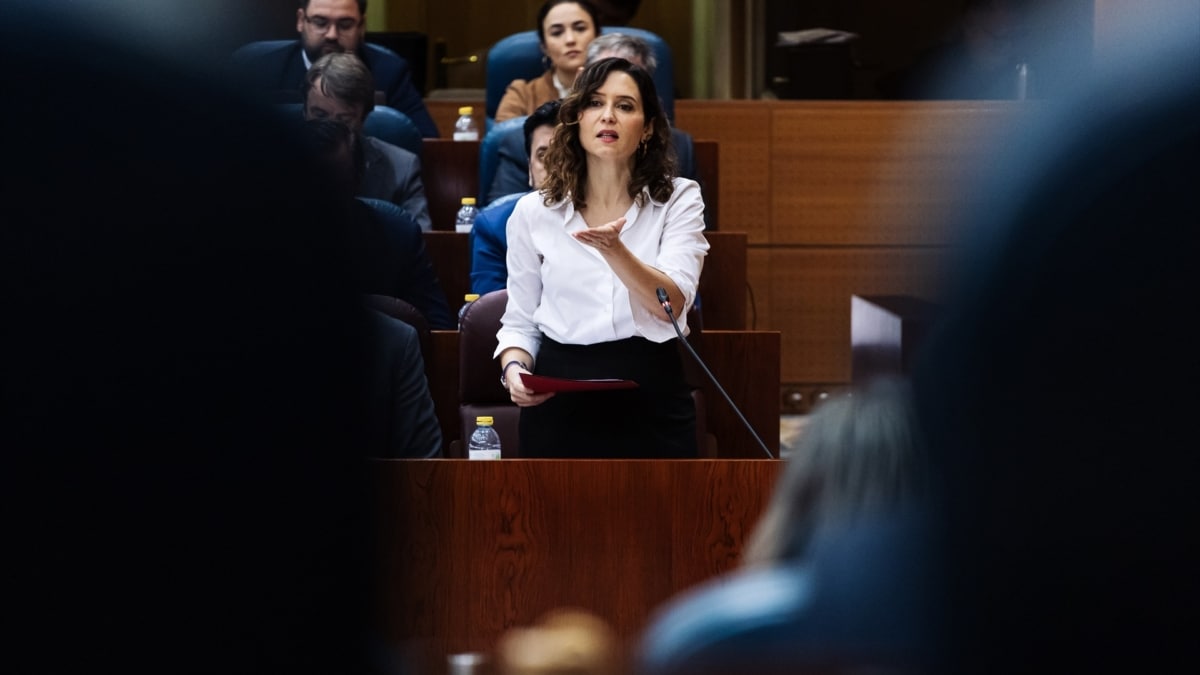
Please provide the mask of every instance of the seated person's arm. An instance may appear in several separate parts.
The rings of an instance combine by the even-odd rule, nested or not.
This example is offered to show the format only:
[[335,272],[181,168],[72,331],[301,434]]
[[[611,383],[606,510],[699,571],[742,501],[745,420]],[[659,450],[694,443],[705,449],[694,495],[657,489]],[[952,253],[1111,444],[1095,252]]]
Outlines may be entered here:
[[400,206],[419,223],[423,231],[429,231],[433,229],[426,196],[421,178],[421,168],[419,159],[414,159],[411,172],[407,177],[397,188],[392,201]]
[[504,230],[507,220],[506,215],[511,212],[505,208],[497,211],[486,211],[479,216],[471,232],[472,261],[470,274],[472,292],[481,295],[506,287],[507,276],[506,257],[506,240],[504,236]]
[[504,135],[497,147],[498,158],[495,175],[489,188],[488,199],[490,203],[506,195],[530,191],[529,158],[525,151],[523,129],[514,128]]

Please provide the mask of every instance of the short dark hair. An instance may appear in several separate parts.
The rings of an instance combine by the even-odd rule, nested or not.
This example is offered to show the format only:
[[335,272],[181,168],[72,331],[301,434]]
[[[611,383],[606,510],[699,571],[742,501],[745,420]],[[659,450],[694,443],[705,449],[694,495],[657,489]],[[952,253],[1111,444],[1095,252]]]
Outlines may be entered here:
[[546,0],[540,8],[537,16],[536,27],[539,43],[545,44],[545,37],[543,23],[550,10],[554,7],[561,4],[577,4],[588,13],[593,23],[593,28],[594,34],[598,36],[601,30],[601,26],[597,9],[587,0]]
[[362,105],[363,110],[362,114],[364,120],[374,107],[375,95],[374,79],[370,71],[362,60],[352,53],[336,52],[325,55],[317,60],[307,72],[302,89],[302,102],[307,109],[307,96],[317,80],[321,80],[320,88],[322,93],[352,104]]
[[[361,14],[365,15],[367,7],[367,0],[358,0],[357,4]],[[303,10],[306,10],[312,0],[299,0],[298,7]]]
[[558,115],[562,100],[556,99],[547,102],[538,107],[534,112],[527,117],[523,124],[526,156],[532,157],[532,139],[534,131],[541,126],[549,126],[554,127],[558,121]]

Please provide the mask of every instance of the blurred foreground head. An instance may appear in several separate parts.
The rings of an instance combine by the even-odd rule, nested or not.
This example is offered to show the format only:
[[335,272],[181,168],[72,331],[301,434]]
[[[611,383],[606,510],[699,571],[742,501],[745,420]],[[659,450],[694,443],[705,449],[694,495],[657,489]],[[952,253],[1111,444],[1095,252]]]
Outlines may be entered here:
[[496,646],[497,670],[501,675],[615,675],[625,671],[623,649],[615,631],[602,619],[586,610],[564,607],[545,613],[534,626],[510,629],[501,637]]
[[[94,3],[16,3],[0,6],[0,56],[7,65],[0,81],[11,95],[0,109],[0,124],[10,132],[0,187],[6,205],[0,235],[0,292],[4,305],[0,375],[0,440],[9,568],[5,605],[19,625],[11,643],[48,672],[358,672],[364,629],[367,499],[359,457],[361,312],[340,252],[335,206],[322,197],[320,170],[311,166],[292,137],[292,128],[223,91],[214,73],[176,67],[177,58],[158,50],[163,38],[136,39],[144,27],[121,2],[111,4],[107,22],[97,22]],[[100,30],[127,19],[132,32]],[[156,18],[170,2],[143,6]]]
[[1200,209],[1194,187],[1200,183],[1200,19],[1193,9],[1176,16],[1162,8],[1182,3],[1154,3],[1129,17],[1091,73],[1056,101],[1030,110],[1024,130],[1005,138],[970,210],[960,219],[974,231],[939,334],[932,338],[914,383],[919,415],[945,479],[945,515],[949,533],[953,626],[951,671],[1010,672],[1034,668],[1084,671],[1180,662],[1195,644],[1191,626],[1175,619],[1192,613],[1197,603],[1196,559],[1190,551],[1197,514],[1194,389],[1200,377],[1194,339],[1180,328],[1195,305]]

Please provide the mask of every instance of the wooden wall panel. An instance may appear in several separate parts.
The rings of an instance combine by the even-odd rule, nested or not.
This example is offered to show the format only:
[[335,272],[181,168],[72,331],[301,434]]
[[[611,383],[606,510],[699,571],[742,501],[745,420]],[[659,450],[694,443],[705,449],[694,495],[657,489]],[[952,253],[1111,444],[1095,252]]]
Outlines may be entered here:
[[849,383],[851,374],[850,310],[852,295],[906,294],[928,299],[936,298],[941,291],[943,248],[793,249],[771,250],[770,327],[782,331],[781,380],[785,382]]
[[960,214],[975,173],[986,165],[985,152],[992,134],[1003,130],[1024,106],[1006,102],[913,103],[881,102],[788,102],[773,106],[771,148],[771,243],[776,244],[929,245],[945,242],[952,219]]
[[771,109],[760,102],[742,101],[706,101],[682,100],[676,102],[677,126],[691,134],[696,139],[710,139],[719,141],[720,190],[718,215],[722,232],[747,232],[751,244],[767,242],[770,235],[770,135]]
[[749,232],[748,278],[755,300],[748,308],[748,327],[782,332],[782,389],[831,390],[850,382],[849,308],[851,294],[909,294],[933,300],[940,291],[938,267],[963,230],[963,212],[974,173],[985,167],[993,138],[1038,112],[1037,102],[975,101],[684,101],[677,102],[678,125],[696,136],[720,142],[722,230]]

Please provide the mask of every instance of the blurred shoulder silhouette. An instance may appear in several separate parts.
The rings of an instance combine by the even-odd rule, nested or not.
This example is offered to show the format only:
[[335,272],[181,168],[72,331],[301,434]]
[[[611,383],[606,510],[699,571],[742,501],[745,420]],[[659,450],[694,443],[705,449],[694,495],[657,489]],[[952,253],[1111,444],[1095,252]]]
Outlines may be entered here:
[[644,675],[825,672],[925,672],[934,666],[938,641],[940,600],[934,531],[927,524],[929,478],[906,381],[882,379],[817,407],[744,551],[745,567],[684,592],[657,609],[635,650],[638,672]]
[[914,380],[918,413],[944,480],[950,565],[960,573],[948,580],[955,615],[951,671],[1009,672],[1031,668],[1080,671],[1154,668],[1188,661],[1194,648],[1194,631],[1175,617],[1190,615],[1197,603],[1196,560],[1190,540],[1197,516],[1194,418],[1198,359],[1182,319],[1193,306],[1200,212],[1194,186],[1200,183],[1200,35],[1193,3],[1182,16],[1160,5],[1139,7],[1116,22],[1122,33],[1074,89],[1027,117],[1029,124],[1007,137],[990,158],[989,171],[962,219],[973,231],[940,328],[931,336]]
[[0,7],[0,54],[6,64],[3,86],[17,97],[0,108],[0,124],[11,130],[0,187],[6,206],[0,237],[0,274],[3,302],[0,438],[7,559],[5,605],[18,624],[10,633],[10,660],[50,672],[365,672],[371,499],[363,458],[363,349],[367,316],[347,264],[336,204],[322,189],[321,169],[305,157],[290,125],[221,88],[219,74],[184,65],[208,39],[205,11],[237,16],[232,4],[79,2],[9,0]]

